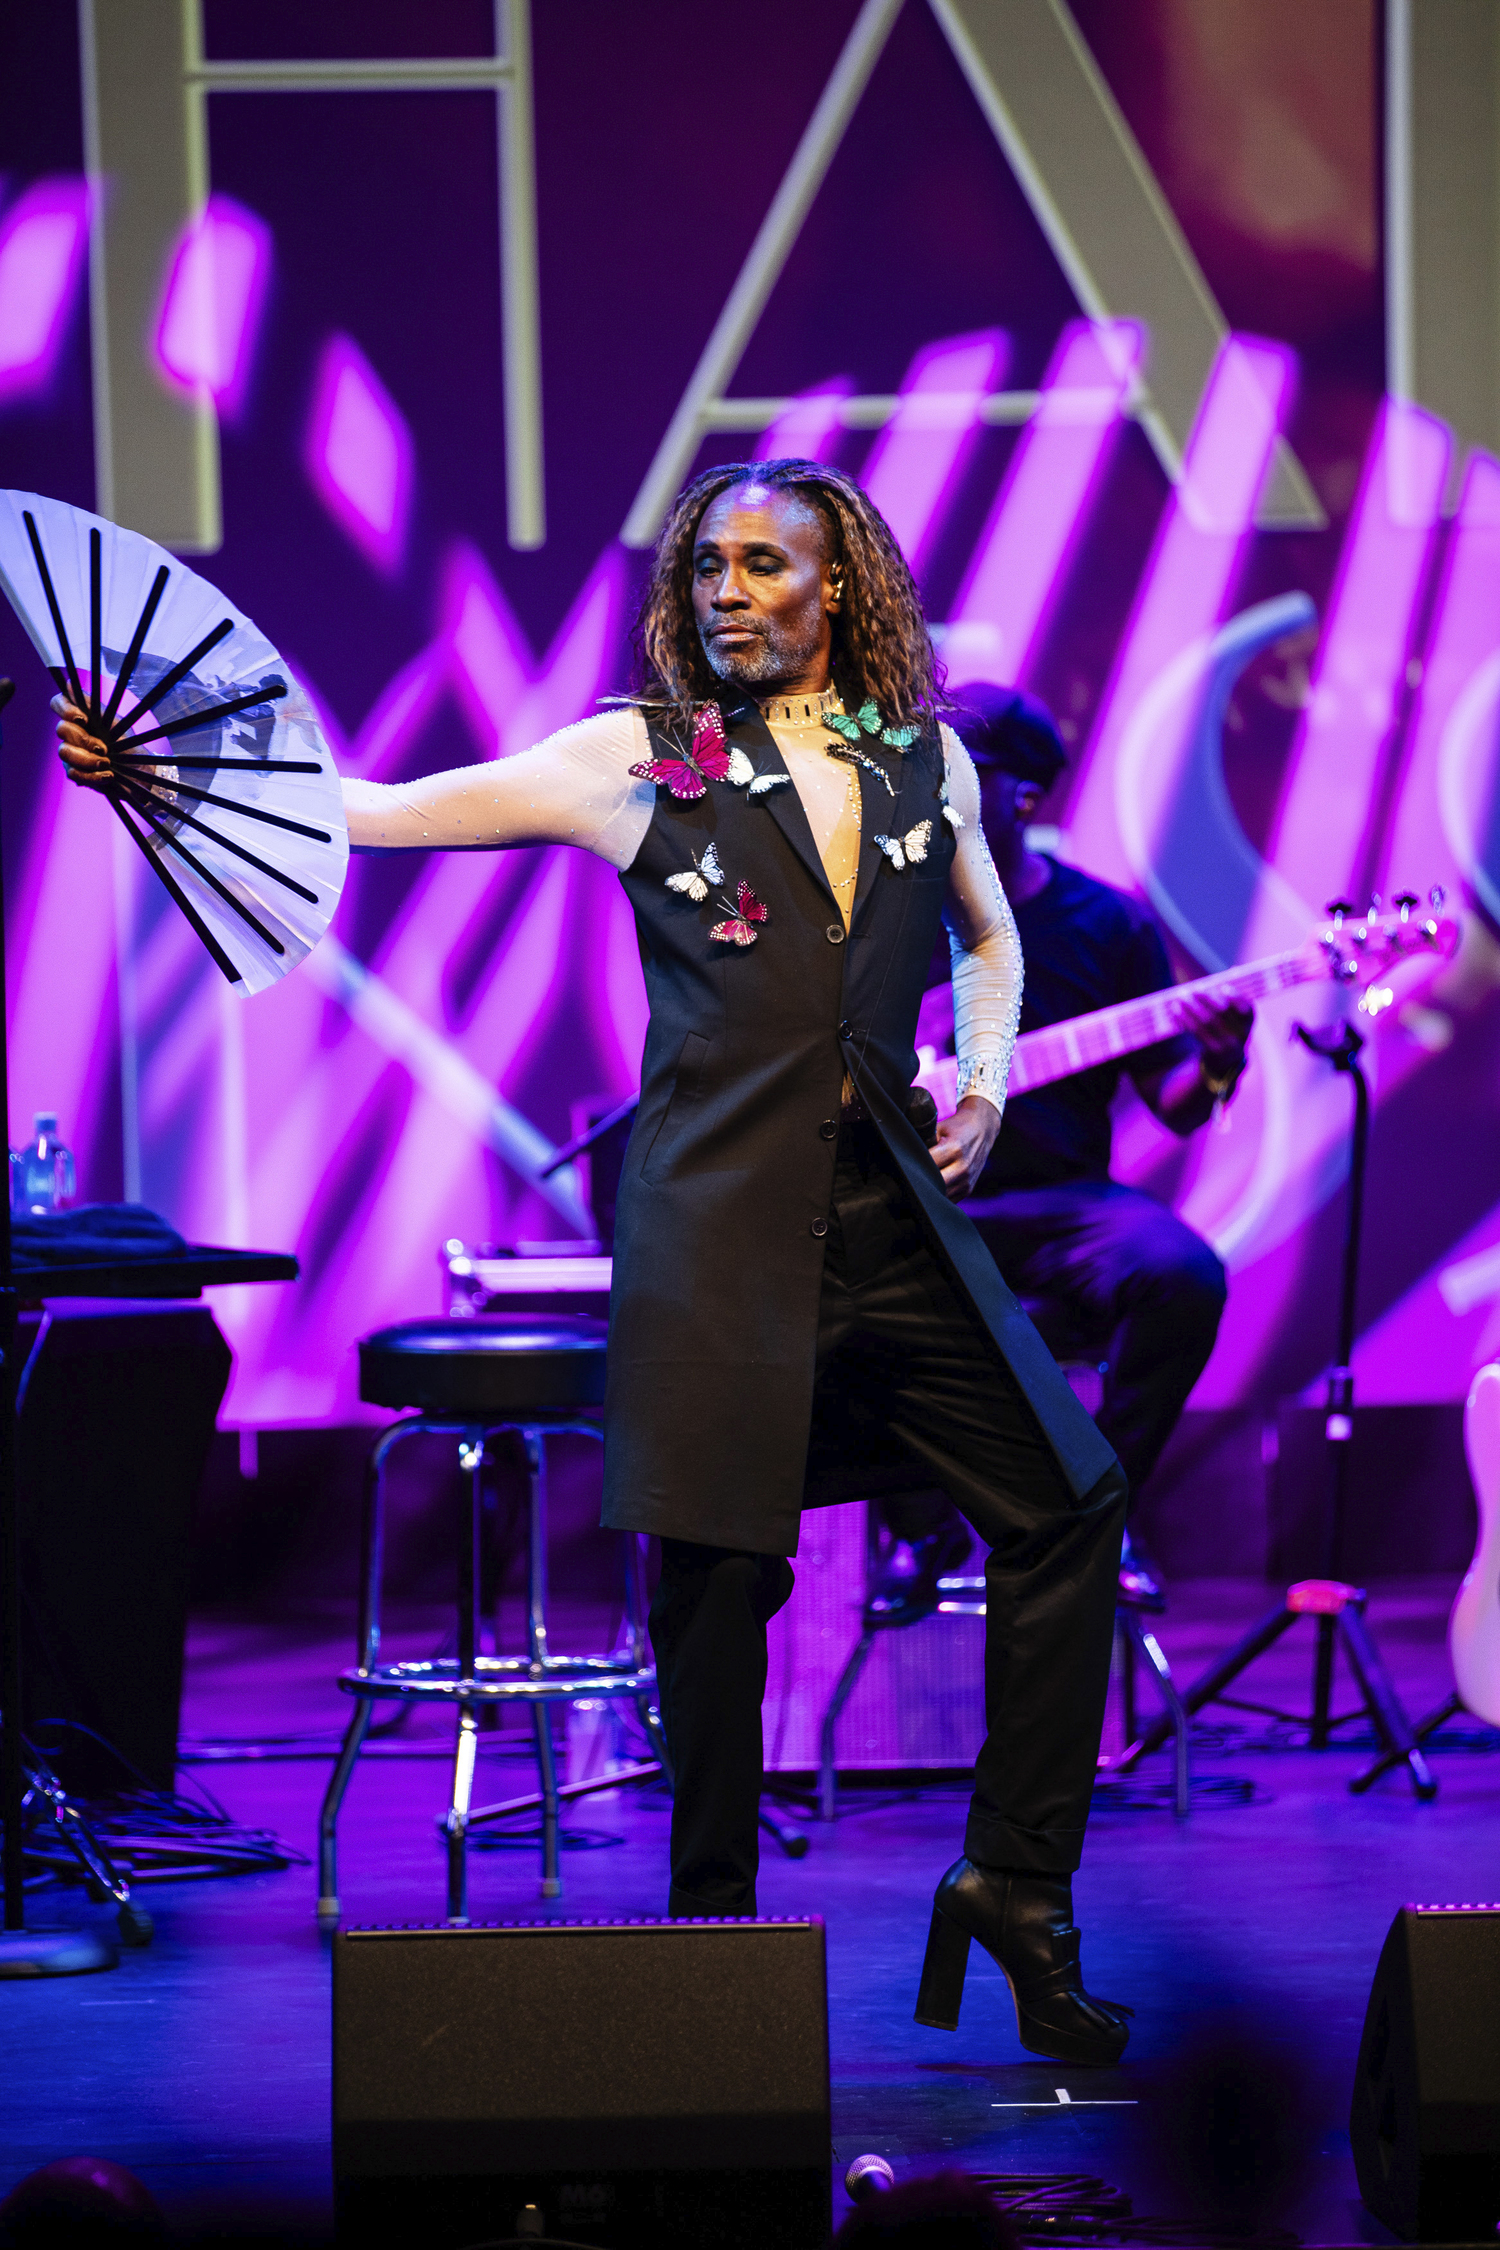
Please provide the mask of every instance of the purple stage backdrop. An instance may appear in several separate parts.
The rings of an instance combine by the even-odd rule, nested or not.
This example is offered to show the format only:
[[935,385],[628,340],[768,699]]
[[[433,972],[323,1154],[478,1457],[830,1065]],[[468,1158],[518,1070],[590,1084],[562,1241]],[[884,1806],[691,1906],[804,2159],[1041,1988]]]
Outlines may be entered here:
[[[748,409],[684,458],[817,452],[860,473],[917,567],[952,678],[1022,681],[1058,710],[1075,765],[1052,807],[1065,856],[1152,901],[1188,974],[1296,945],[1327,899],[1441,883],[1469,907],[1460,963],[1370,1028],[1376,1116],[1357,1376],[1366,1401],[1453,1400],[1500,1341],[1500,821],[1494,791],[1500,686],[1500,466],[1384,394],[1375,11],[1368,0],[1074,0],[1074,15],[1232,331],[1201,389],[1176,482],[1134,405],[1153,336],[1128,302],[1106,320],[1048,236],[961,64],[951,8],[905,0],[722,383]],[[162,384],[215,398],[221,429],[224,544],[198,565],[275,640],[316,698],[343,767],[382,780],[516,752],[626,683],[642,487],[858,19],[856,0],[769,0],[733,20],[690,4],[539,0],[532,10],[545,538],[510,544],[495,98],[482,91],[219,91],[208,99],[211,201],[163,265],[158,313],[139,343]],[[610,871],[567,852],[355,862],[332,934],[298,973],[250,1004],[233,997],[99,804],[65,788],[49,748],[48,685],[9,611],[0,617],[0,665],[18,678],[3,770],[13,1141],[36,1107],[56,1107],[90,1198],[138,1194],[194,1239],[294,1249],[304,1281],[221,1301],[237,1364],[226,1419],[256,1425],[355,1419],[353,1340],[366,1329],[438,1304],[440,1243],[558,1238],[585,1230],[571,1173],[540,1190],[533,1175],[592,1102],[634,1089],[645,1010],[630,913]],[[1229,1312],[1197,1404],[1269,1400],[1313,1381],[1331,1348],[1349,1091],[1288,1038],[1293,1020],[1330,1021],[1338,996],[1312,985],[1262,1009],[1250,1073],[1224,1125],[1179,1145],[1131,1098],[1119,1114],[1119,1166],[1212,1237],[1233,1270]],[[84,162],[74,13],[47,0],[12,0],[0,73],[0,482],[94,505]],[[204,0],[209,58],[494,53],[485,0]],[[1261,526],[1277,458],[1300,480],[1301,512]]]

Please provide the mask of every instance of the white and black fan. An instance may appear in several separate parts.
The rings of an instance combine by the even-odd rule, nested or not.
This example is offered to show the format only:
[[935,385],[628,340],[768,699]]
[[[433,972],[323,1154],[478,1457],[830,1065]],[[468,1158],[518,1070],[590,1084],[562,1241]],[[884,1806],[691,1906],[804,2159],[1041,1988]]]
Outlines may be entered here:
[[88,715],[89,732],[105,746],[114,777],[106,793],[118,816],[229,981],[250,994],[266,989],[308,955],[331,921],[346,876],[348,848],[339,776],[309,698],[267,639],[210,584],[156,544],[79,509],[36,495],[0,490],[0,583],[59,688]]

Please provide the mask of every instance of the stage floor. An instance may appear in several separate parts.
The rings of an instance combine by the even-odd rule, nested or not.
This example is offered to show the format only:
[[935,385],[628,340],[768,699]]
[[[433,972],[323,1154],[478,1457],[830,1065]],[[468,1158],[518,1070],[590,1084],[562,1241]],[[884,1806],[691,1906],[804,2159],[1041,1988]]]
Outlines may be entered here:
[[[1001,1979],[975,1949],[960,2032],[920,2030],[910,2019],[933,1884],[961,1845],[964,1792],[950,1781],[915,1791],[884,1784],[847,1791],[836,1826],[811,1826],[811,1851],[794,1863],[765,1838],[761,1911],[827,1917],[835,2138],[840,2167],[863,2149],[887,2154],[899,2176],[951,2163],[970,2170],[1095,2172],[1131,2193],[1138,2212],[1210,2220],[1215,2206],[1196,2123],[1215,2069],[1244,2067],[1269,2095],[1258,2127],[1265,2194],[1235,2212],[1323,2244],[1390,2240],[1358,2205],[1346,2129],[1352,2070],[1370,1979],[1390,1917],[1404,1900],[1479,1900],[1500,1892],[1500,1740],[1466,1722],[1471,1745],[1435,1749],[1438,1801],[1419,1806],[1401,1774],[1357,1799],[1346,1788],[1361,1753],[1277,1747],[1265,1721],[1227,1713],[1196,1746],[1197,1802],[1180,1824],[1148,1788],[1119,1803],[1102,1791],[1076,1892],[1090,1985],[1138,2011],[1126,2063],[1100,2074],[1024,2059]],[[310,1866],[234,1880],[150,1886],[157,1936],[111,1974],[0,1987],[0,2068],[5,2088],[0,2190],[51,2157],[106,2154],[138,2170],[183,2233],[228,2216],[247,2230],[278,2223],[314,2238],[328,2231],[329,1960],[313,1926],[314,1874]],[[263,1737],[337,1728],[348,1708],[329,1683],[348,1646],[336,1619],[198,1620],[192,1635],[184,1736]],[[572,1813],[589,1842],[566,1853],[564,1899],[542,1907],[533,1846],[475,1852],[471,1909],[476,1919],[656,1914],[664,1903],[668,1803],[661,1792],[626,1792]],[[378,1753],[354,1778],[342,1831],[342,1896],[348,1921],[440,1919],[445,1879],[434,1820],[444,1804],[445,1768],[435,1757]],[[327,1761],[323,1755],[193,1767],[238,1819],[311,1853]],[[1440,1703],[1449,1683],[1442,1631],[1453,1585],[1427,1579],[1377,1589],[1371,1620],[1413,1715]],[[1218,1581],[1178,1588],[1160,1637],[1184,1679],[1268,1603],[1264,1586]],[[1245,1694],[1268,1702],[1305,1696],[1313,1636],[1304,1626],[1245,1680]],[[516,1737],[496,1736],[481,1754],[480,1801],[528,1787]],[[33,1922],[106,1920],[72,1889],[34,1898]],[[438,1619],[412,1618],[412,1643],[430,1652]]]

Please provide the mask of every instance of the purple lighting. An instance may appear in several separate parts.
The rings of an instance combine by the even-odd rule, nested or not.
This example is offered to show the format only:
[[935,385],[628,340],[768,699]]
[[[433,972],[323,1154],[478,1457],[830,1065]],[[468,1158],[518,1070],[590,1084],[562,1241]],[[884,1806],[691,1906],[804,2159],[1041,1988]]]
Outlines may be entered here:
[[753,455],[754,459],[801,458],[822,462],[833,456],[842,427],[842,405],[855,388],[848,377],[840,377],[800,394],[783,414],[763,433]]
[[886,519],[915,574],[923,567],[968,463],[980,429],[980,402],[1001,381],[1010,349],[1004,332],[997,329],[940,342],[917,353],[908,370],[894,417],[875,442],[860,478],[867,494]]
[[414,477],[413,445],[406,421],[368,360],[349,337],[335,335],[326,346],[318,369],[304,455],[308,476],[330,514],[378,570],[394,575],[402,560]]
[[262,219],[228,197],[213,196],[198,219],[185,228],[173,256],[156,337],[156,361],[171,384],[191,393],[207,392],[222,415],[232,420],[243,406],[271,261],[271,234]]
[[1124,321],[1108,324],[1077,323],[1065,330],[1045,379],[1040,407],[1021,436],[950,617],[943,649],[951,686],[978,679],[1007,685],[1024,679],[1063,580],[1139,367],[1144,341],[1140,326]]
[[[1448,464],[1450,439],[1442,424],[1416,409],[1388,399],[1378,419],[1311,683],[1311,695],[1291,751],[1280,807],[1267,851],[1279,877],[1312,906],[1362,879],[1370,824],[1431,554]],[[1265,890],[1245,938],[1252,953],[1284,940],[1284,921]]]
[[[1171,667],[1219,623],[1232,596],[1255,509],[1292,384],[1292,354],[1283,347],[1260,340],[1231,338],[1221,348],[1189,439],[1181,482],[1168,502],[1094,735],[1070,820],[1073,852],[1095,875],[1129,886],[1137,879],[1119,836],[1113,804],[1116,760],[1128,731]],[[1197,701],[1190,695],[1176,699],[1171,738],[1158,740],[1156,758],[1176,764],[1192,735]]]
[[1431,636],[1423,668],[1409,756],[1381,880],[1392,889],[1440,880],[1451,890],[1458,881],[1472,881],[1492,914],[1500,898],[1500,857],[1494,850],[1498,774],[1496,712],[1500,705],[1500,617],[1494,597],[1500,565],[1500,463],[1476,450],[1468,463],[1461,501],[1449,534]]
[[0,401],[43,388],[50,376],[62,343],[81,268],[87,238],[88,190],[82,179],[62,177],[37,182],[18,199],[0,225]]

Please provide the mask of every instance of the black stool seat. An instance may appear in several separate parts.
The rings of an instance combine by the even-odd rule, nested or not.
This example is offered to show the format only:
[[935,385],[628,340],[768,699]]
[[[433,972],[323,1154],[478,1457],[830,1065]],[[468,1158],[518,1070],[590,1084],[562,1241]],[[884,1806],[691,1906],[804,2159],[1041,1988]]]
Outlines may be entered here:
[[404,1322],[375,1333],[360,1342],[360,1398],[366,1402],[433,1415],[534,1421],[598,1409],[605,1396],[607,1326],[583,1316],[492,1314],[462,1320],[440,1317]]

